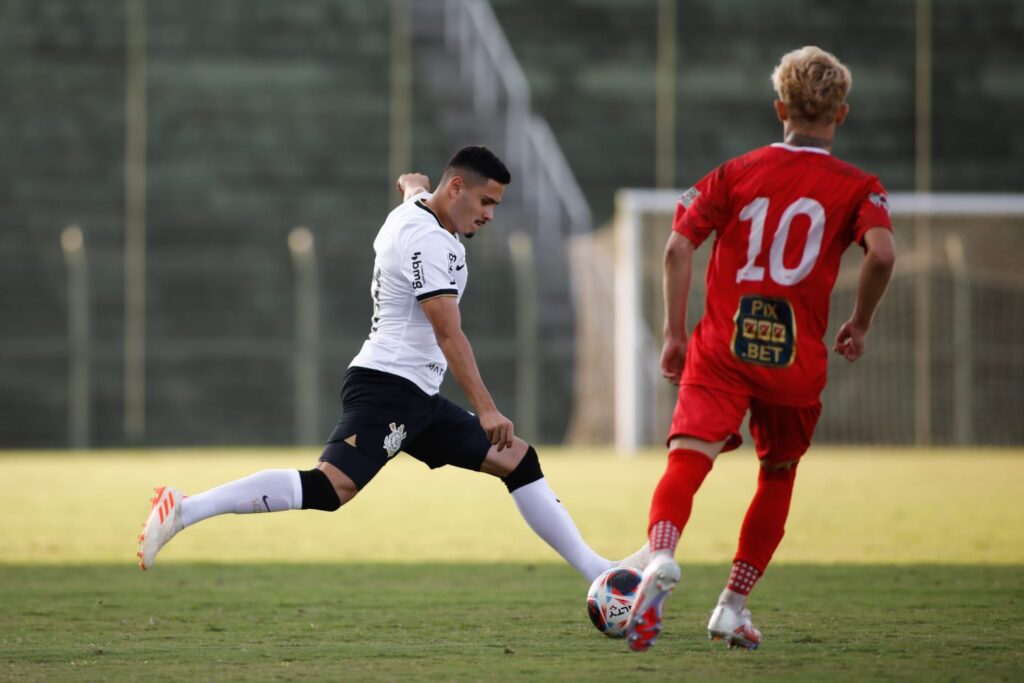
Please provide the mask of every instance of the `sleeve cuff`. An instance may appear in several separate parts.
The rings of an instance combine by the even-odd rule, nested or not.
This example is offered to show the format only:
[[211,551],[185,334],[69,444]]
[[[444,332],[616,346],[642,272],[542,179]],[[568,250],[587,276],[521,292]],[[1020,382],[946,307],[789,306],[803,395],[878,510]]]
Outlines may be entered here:
[[433,298],[441,296],[458,296],[458,289],[442,289],[440,290],[436,290],[420,294],[416,296],[417,301],[421,302]]

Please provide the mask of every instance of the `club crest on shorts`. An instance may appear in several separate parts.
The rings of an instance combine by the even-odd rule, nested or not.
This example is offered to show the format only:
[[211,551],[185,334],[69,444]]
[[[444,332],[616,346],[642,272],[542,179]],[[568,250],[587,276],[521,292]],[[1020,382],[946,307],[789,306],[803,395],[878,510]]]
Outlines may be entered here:
[[388,458],[392,458],[399,452],[402,442],[406,436],[404,425],[397,425],[392,422],[388,427],[392,430],[389,435],[385,437],[383,447],[387,452]]

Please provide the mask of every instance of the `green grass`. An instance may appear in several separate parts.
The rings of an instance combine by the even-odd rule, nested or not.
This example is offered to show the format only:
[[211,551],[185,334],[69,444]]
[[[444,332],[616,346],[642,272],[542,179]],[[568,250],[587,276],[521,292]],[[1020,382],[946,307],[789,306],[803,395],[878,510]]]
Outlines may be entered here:
[[[817,451],[802,463],[786,539],[751,602],[767,642],[757,653],[733,652],[704,640],[703,626],[724,579],[756,470],[750,453],[724,455],[702,489],[678,554],[685,570],[682,588],[667,605],[665,634],[652,652],[637,656],[591,628],[582,605],[586,584],[525,528],[501,483],[468,472],[428,470],[412,460],[399,458],[356,500],[340,512],[221,517],[190,529],[167,547],[154,571],[144,574],[134,566],[134,537],[147,509],[145,494],[151,485],[172,482],[191,492],[267,467],[309,467],[315,457],[308,451],[198,451],[0,454],[0,480],[6,484],[0,512],[0,680],[560,680],[1024,680],[1024,506],[1019,505],[1024,459],[1019,451]],[[647,504],[664,462],[660,453],[623,461],[608,454],[542,449],[545,472],[593,546],[610,557],[626,554],[642,543]]]
[[446,680],[450,681],[563,680],[651,681],[672,680],[1019,680],[1024,668],[1020,612],[1024,583],[1018,568],[935,566],[780,566],[765,579],[755,602],[767,641],[758,653],[732,651],[704,639],[703,626],[727,566],[687,565],[682,588],[667,605],[665,634],[653,651],[639,656],[593,630],[584,614],[582,582],[570,570],[556,565],[456,564],[173,565],[147,576],[124,566],[0,567],[0,648],[4,673],[10,680]]

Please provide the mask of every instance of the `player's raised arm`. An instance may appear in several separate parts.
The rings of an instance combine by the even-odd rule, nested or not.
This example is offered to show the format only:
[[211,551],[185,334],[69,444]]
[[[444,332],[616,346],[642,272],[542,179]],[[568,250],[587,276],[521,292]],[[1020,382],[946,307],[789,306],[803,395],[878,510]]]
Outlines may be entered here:
[[476,412],[482,426],[492,444],[500,450],[513,445],[514,428],[512,422],[499,412],[481,377],[471,345],[461,328],[461,316],[456,298],[452,296],[437,296],[420,302],[423,311],[433,328],[437,342],[445,357],[451,370]]
[[875,311],[886,289],[893,271],[895,260],[895,247],[892,233],[888,228],[879,227],[868,230],[864,237],[864,242],[866,249],[865,259],[862,266],[854,311],[849,320],[844,323],[837,336],[833,350],[852,362],[856,360],[864,353],[867,333]]
[[396,182],[396,187],[398,191],[403,197],[403,202],[422,192],[430,192],[430,182],[428,176],[418,173],[407,173],[399,176]]
[[662,375],[674,384],[679,384],[683,368],[687,344],[686,319],[688,291],[690,286],[694,245],[688,238],[678,232],[672,231],[665,248],[664,259],[663,288],[665,307],[664,337],[661,364]]

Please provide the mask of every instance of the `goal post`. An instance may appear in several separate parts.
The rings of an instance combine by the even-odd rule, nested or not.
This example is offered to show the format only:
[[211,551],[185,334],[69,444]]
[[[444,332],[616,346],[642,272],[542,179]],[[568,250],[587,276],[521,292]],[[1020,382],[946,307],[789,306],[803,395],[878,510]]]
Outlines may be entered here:
[[650,359],[655,337],[649,332],[643,314],[643,216],[664,212],[668,206],[674,212],[675,203],[681,193],[671,190],[643,189],[621,189],[616,193],[614,226],[615,340],[615,447],[621,453],[633,453],[645,442],[641,430],[645,379],[650,373]]
[[[1024,273],[1017,262],[1024,251],[1024,194],[890,193],[889,200],[897,243],[897,269],[870,336],[868,352],[851,373],[830,357],[830,381],[823,397],[823,423],[816,438],[830,443],[999,444],[1024,442],[1024,426],[1011,416],[1024,414]],[[616,449],[624,455],[661,442],[668,425],[674,390],[659,377],[662,320],[661,255],[681,190],[627,188],[616,192],[612,265],[614,270],[614,437]],[[833,296],[827,344],[854,305],[860,260],[857,248],[846,253]],[[712,244],[708,243],[695,256],[687,325],[690,330],[703,311],[705,268]]]

